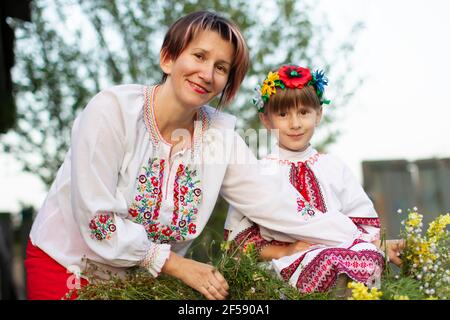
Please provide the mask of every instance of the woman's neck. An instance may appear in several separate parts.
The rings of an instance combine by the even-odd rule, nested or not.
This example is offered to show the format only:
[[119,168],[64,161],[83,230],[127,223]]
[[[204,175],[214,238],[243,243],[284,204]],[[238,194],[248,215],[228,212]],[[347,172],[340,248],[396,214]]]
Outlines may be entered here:
[[170,86],[166,83],[161,85],[157,89],[155,101],[154,111],[156,118],[159,131],[165,140],[171,143],[177,142],[179,140],[172,141],[171,137],[175,130],[180,129],[184,129],[189,131],[192,136],[195,118],[198,109],[193,109],[180,105],[175,96]]

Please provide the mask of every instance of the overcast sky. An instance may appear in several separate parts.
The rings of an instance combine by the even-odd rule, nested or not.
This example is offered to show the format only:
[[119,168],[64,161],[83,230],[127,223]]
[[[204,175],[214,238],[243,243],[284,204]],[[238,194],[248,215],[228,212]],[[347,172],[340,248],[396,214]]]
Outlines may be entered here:
[[[365,28],[359,36],[356,49],[354,70],[366,76],[363,86],[358,89],[350,104],[343,109],[340,115],[339,127],[343,132],[338,141],[328,150],[344,160],[361,181],[361,161],[366,160],[406,159],[413,160],[435,157],[441,158],[450,157],[450,140],[447,133],[450,114],[449,90],[450,62],[450,47],[448,37],[450,29],[450,1],[440,0],[397,0],[393,1],[381,0],[323,0],[318,2],[320,9],[325,11],[330,19],[337,42],[348,29],[353,21],[360,20],[364,22]],[[0,211],[17,212],[21,202],[39,207],[45,196],[45,189],[38,179],[30,175],[22,173],[13,159],[7,155],[0,155]]]

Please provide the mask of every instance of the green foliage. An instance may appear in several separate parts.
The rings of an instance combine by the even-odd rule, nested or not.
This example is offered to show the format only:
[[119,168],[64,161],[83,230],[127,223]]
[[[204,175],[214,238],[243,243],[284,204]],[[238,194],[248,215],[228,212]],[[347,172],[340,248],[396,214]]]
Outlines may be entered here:
[[[246,254],[238,254],[237,250],[233,251],[224,251],[212,262],[227,280],[230,288],[228,299],[245,300],[315,299],[326,299],[329,294],[302,295],[297,290],[278,278],[257,261],[256,252],[250,252]],[[78,292],[78,299],[111,300],[119,299],[124,300],[152,299],[157,300],[170,299],[168,300],[205,299],[202,295],[174,278],[163,275],[155,279],[143,269],[132,269],[124,278],[114,275],[110,275],[108,280],[101,280],[93,276],[99,269],[94,265],[90,265],[86,274],[90,279],[91,283]]]
[[[327,293],[300,294],[298,290],[279,278],[267,268],[267,264],[259,262],[255,250],[244,254],[238,253],[237,249],[227,249],[226,247],[221,250],[217,248],[218,255],[212,257],[211,262],[224,276],[227,280],[229,285],[229,294],[227,298],[233,300],[318,300],[341,299],[335,296],[333,288]],[[90,265],[86,273],[90,280],[90,284],[78,291],[78,299],[85,300],[190,300],[205,299],[202,295],[175,278],[163,275],[155,279],[151,277],[149,273],[142,269],[137,268],[133,269],[123,278],[111,274],[107,280],[101,280],[93,275],[99,270],[95,265]],[[395,275],[387,269],[382,276],[381,288],[383,300],[394,300],[401,296],[405,296],[412,300],[425,299],[426,295],[420,291],[420,282],[410,277]]]
[[[321,149],[333,142],[338,135],[338,129],[331,126],[337,108],[345,105],[359,81],[349,86],[345,80],[350,65],[349,54],[353,49],[353,44],[360,25],[356,24],[341,47],[333,51],[333,60],[325,59],[324,54],[331,31],[325,18],[314,20],[310,17],[315,10],[315,2],[287,0],[283,1],[205,0],[180,1],[172,0],[103,0],[93,1],[59,0],[34,0],[32,4],[32,24],[15,20],[10,23],[16,34],[16,65],[13,71],[13,77],[18,120],[15,129],[0,139],[3,149],[15,156],[25,170],[39,177],[46,185],[50,185],[69,147],[71,126],[76,116],[95,93],[111,85],[126,83],[137,83],[150,84],[159,81],[162,75],[159,68],[159,48],[168,26],[182,15],[200,9],[214,10],[230,18],[238,24],[248,41],[251,55],[251,68],[238,96],[228,110],[238,116],[240,128],[257,128],[259,124],[251,100],[254,86],[263,78],[269,69],[282,63],[291,62],[324,68],[330,78],[332,85],[330,89],[333,107],[327,111],[320,129],[323,133],[316,145]],[[337,71],[337,64],[344,65],[343,72]]]

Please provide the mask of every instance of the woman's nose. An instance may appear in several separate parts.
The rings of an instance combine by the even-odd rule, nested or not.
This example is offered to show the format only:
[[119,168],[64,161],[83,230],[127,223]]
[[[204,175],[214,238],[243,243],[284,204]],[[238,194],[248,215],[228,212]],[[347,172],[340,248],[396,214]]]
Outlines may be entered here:
[[199,77],[204,81],[207,83],[211,83],[213,78],[213,76],[214,66],[210,66],[209,64],[204,64],[199,74]]

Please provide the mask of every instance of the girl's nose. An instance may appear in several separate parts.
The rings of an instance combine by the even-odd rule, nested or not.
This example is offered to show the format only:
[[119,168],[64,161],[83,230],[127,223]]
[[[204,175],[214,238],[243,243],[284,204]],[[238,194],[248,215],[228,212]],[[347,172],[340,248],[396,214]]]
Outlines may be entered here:
[[296,129],[301,127],[301,120],[298,116],[294,115],[291,119],[291,128]]

